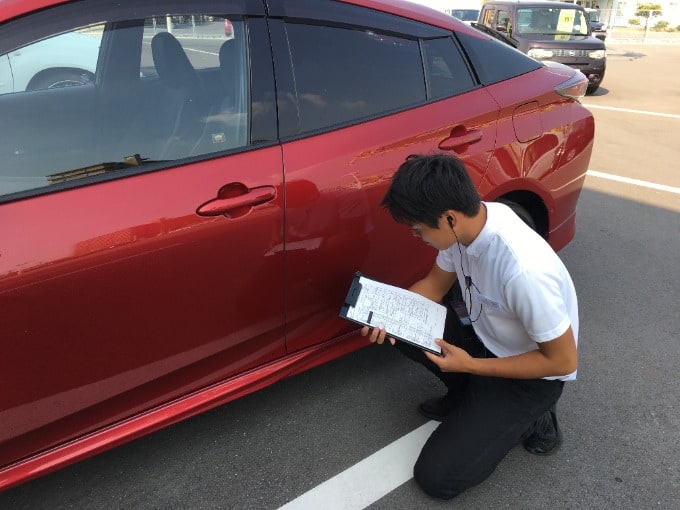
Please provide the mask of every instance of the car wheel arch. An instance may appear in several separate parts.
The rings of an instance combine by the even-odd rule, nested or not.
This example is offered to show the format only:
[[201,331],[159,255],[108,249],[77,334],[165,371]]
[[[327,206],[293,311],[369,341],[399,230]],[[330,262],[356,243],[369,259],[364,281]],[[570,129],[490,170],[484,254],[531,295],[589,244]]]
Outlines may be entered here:
[[513,191],[496,198],[495,201],[508,205],[524,222],[546,239],[548,235],[548,210],[543,200],[537,195],[529,191]]

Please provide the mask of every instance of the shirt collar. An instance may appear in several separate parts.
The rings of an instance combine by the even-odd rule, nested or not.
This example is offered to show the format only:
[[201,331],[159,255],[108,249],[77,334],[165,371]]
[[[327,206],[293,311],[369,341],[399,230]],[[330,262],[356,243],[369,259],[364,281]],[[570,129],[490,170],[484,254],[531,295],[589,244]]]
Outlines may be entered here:
[[490,245],[495,233],[497,232],[496,217],[492,211],[493,207],[489,207],[486,202],[481,202],[486,208],[486,220],[482,229],[478,235],[471,244],[467,246],[466,251],[469,256],[478,257],[482,255]]

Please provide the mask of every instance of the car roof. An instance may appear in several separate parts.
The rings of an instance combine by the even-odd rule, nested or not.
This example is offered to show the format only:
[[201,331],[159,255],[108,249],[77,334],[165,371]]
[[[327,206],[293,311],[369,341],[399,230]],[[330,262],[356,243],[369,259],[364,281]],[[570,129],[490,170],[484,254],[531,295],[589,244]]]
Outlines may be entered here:
[[0,13],[0,21],[5,21],[24,13],[55,5],[66,2],[68,0],[2,0],[0,3],[1,4]]
[[[428,6],[405,0],[337,0],[346,3],[369,8],[388,13],[399,15],[407,18],[414,19],[442,28],[451,29],[455,26],[462,31],[475,30],[452,16]],[[71,2],[74,0],[0,0],[0,22],[8,21],[24,14],[57,5]]]
[[393,14],[420,21],[442,28],[449,29],[453,29],[454,23],[456,27],[462,27],[460,31],[467,31],[470,27],[456,18],[432,7],[423,4],[405,0],[337,0],[344,3],[355,5]]

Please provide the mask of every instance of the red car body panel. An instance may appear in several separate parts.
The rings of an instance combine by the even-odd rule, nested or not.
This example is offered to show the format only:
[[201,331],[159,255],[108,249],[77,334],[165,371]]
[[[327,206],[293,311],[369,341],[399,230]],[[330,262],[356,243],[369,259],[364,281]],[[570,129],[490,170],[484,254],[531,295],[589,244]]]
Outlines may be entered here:
[[[0,491],[232,400],[364,346],[353,325],[336,316],[354,271],[405,287],[428,271],[436,254],[378,206],[398,165],[410,154],[445,151],[463,158],[484,200],[516,196],[540,205],[549,242],[557,251],[574,236],[576,205],[592,150],[594,124],[592,115],[576,102],[552,91],[573,75],[569,71],[542,68],[503,82],[372,120],[275,145],[36,196],[0,204],[0,304],[4,350],[0,370],[0,397]],[[346,0],[347,3],[414,18],[433,25],[481,37],[474,29],[436,11],[397,0]],[[6,20],[64,1],[52,0],[8,1],[2,3],[0,18]],[[246,192],[265,198],[224,215],[204,216],[202,207],[222,207],[224,201]],[[403,256],[391,257],[396,248]]]
[[9,20],[20,15],[47,7],[68,2],[68,0],[3,0],[1,8],[2,10],[0,14],[1,17],[1,21]]
[[[479,189],[482,196],[492,200],[519,189],[531,192],[541,199],[547,210],[548,218],[547,239],[556,251],[561,249],[574,237],[576,203],[584,182],[593,147],[594,133],[594,120],[590,112],[571,100],[552,93],[541,92],[533,73],[515,78],[516,87],[508,87],[501,83],[489,86],[487,90],[503,105],[510,105],[500,111],[497,143],[499,147]],[[523,104],[527,97],[535,98],[530,113],[540,121],[540,129],[534,130],[535,138],[518,143],[516,109],[512,105]],[[555,87],[569,78],[569,71],[552,68],[544,71],[555,77]]]
[[[395,168],[410,154],[436,152],[440,143],[450,138],[454,129],[477,130],[483,133],[481,140],[457,153],[466,163],[474,180],[480,183],[493,152],[495,137],[495,103],[484,89],[479,89],[465,99],[455,97],[391,116],[283,145],[287,189],[286,255],[287,349],[289,353],[318,343],[320,338],[330,338],[351,330],[354,326],[338,317],[335,304],[342,302],[348,282],[357,269],[376,278],[399,285],[408,285],[426,272],[435,252],[408,234],[406,226],[396,224],[385,211],[372,205],[379,203],[386,191]],[[384,247],[393,243],[395,238],[410,257],[397,257],[388,264],[384,264]],[[451,122],[448,111],[457,111],[458,122]],[[477,110],[492,112],[481,116],[473,112]]]
[[[229,171],[217,160],[112,181],[5,204],[0,209],[3,237],[13,241],[3,247],[0,263],[0,307],[3,311],[3,337],[12,339],[16,347],[2,356],[2,387],[22,390],[4,393],[0,417],[0,465],[69,440],[284,356],[283,251],[267,253],[283,242],[283,199],[280,148],[274,148],[237,155]],[[246,187],[274,186],[278,196],[239,218],[197,216],[196,208],[217,195],[220,188],[242,177],[240,159],[252,167]],[[109,311],[88,316],[79,311],[92,309]],[[244,257],[260,263],[243,265]],[[164,318],[149,318],[149,312]]]
[[366,340],[355,333],[352,333],[283,358],[236,377],[194,392],[131,418],[82,436],[76,441],[65,443],[0,469],[0,490],[4,490],[78,461],[128,442],[140,437],[244,396],[275,383],[283,379],[305,371],[366,346]]

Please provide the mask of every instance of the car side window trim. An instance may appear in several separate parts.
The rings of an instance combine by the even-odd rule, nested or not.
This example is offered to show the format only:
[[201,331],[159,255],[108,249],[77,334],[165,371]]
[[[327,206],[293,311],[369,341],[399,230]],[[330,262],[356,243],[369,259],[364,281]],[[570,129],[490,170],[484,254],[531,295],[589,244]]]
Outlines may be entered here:
[[450,31],[404,18],[358,6],[336,2],[313,0],[267,0],[269,18],[279,18],[289,22],[302,22],[311,23],[315,22],[332,23],[338,26],[347,26],[355,28],[375,29],[388,34],[397,34],[402,37],[408,36],[415,38],[439,37],[450,33]]

